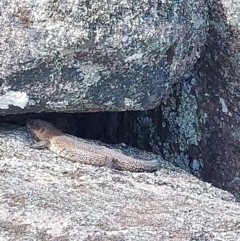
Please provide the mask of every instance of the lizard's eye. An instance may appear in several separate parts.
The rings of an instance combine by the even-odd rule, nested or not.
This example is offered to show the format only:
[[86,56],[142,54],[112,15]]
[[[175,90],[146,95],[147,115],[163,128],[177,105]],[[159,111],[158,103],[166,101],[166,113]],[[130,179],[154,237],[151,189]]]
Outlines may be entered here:
[[39,130],[41,134],[42,133],[44,132],[44,128],[42,128]]

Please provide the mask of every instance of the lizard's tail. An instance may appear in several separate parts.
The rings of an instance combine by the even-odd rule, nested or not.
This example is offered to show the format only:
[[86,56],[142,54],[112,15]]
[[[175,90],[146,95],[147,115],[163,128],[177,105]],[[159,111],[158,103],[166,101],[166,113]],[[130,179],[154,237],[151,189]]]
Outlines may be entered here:
[[127,159],[112,159],[111,162],[111,167],[115,169],[123,171],[140,172],[153,172],[159,170],[160,166],[158,160],[152,160],[146,161],[148,160],[142,160],[129,157],[125,158]]

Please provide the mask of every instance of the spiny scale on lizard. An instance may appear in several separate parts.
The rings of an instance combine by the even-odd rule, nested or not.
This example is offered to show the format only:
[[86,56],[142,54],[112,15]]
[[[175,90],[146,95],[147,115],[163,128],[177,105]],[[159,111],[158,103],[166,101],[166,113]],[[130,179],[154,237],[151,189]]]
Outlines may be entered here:
[[37,120],[28,120],[27,123],[28,128],[29,128],[39,142],[35,143],[33,146],[35,148],[44,148],[46,147],[52,151],[60,156],[73,161],[78,161],[82,163],[87,164],[98,166],[110,166],[115,169],[124,171],[141,172],[151,172],[155,171],[159,169],[159,164],[157,160],[150,160],[150,161],[134,158],[126,155],[118,151],[102,146],[95,144],[90,144],[75,138],[75,137],[65,134],[56,128],[50,123],[45,121],[36,119]]

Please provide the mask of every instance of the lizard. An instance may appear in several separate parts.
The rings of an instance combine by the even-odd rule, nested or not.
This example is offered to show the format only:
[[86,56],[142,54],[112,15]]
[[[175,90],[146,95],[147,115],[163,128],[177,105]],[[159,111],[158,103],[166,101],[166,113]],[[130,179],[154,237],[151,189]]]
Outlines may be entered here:
[[114,169],[122,171],[141,172],[153,172],[159,170],[159,163],[157,159],[151,160],[144,160],[131,157],[126,155],[119,151],[95,144],[87,143],[79,138],[66,134],[61,131],[49,122],[38,119],[31,119],[26,122],[27,126],[30,130],[38,142],[34,143],[31,147],[37,149],[47,148],[61,157],[65,158],[72,161],[77,161],[85,164],[97,166],[108,166]]

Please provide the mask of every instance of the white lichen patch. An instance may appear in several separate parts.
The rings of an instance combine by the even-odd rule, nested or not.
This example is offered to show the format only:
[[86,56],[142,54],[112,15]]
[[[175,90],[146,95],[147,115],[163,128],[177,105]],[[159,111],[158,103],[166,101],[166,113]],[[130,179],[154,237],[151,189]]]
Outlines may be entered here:
[[236,141],[240,142],[240,128],[235,128],[234,132],[232,134],[233,137],[235,141]]
[[28,95],[24,92],[18,91],[9,91],[5,94],[0,96],[0,109],[8,109],[10,105],[20,107],[22,109],[23,109],[27,106],[29,99]]
[[224,99],[223,98],[219,98],[219,103],[221,104],[222,108],[222,112],[224,113],[228,113],[228,108],[226,104]]
[[132,55],[127,57],[125,60],[125,62],[129,62],[135,60],[141,59],[143,57],[143,53],[136,53]]
[[99,74],[101,72],[106,68],[104,68],[98,65],[88,64],[83,64],[77,68],[79,68],[79,72],[80,70],[84,76],[83,84],[86,86],[90,87],[91,86],[97,86],[101,78]]
[[140,108],[141,106],[141,104],[139,104],[138,105],[137,100],[133,100],[129,98],[124,98],[124,104],[127,110],[128,109],[133,109],[135,107]]
[[68,101],[60,101],[52,102],[54,101],[49,101],[45,104],[49,107],[48,108],[56,110],[61,109],[64,107],[66,108],[68,105],[69,104]]

